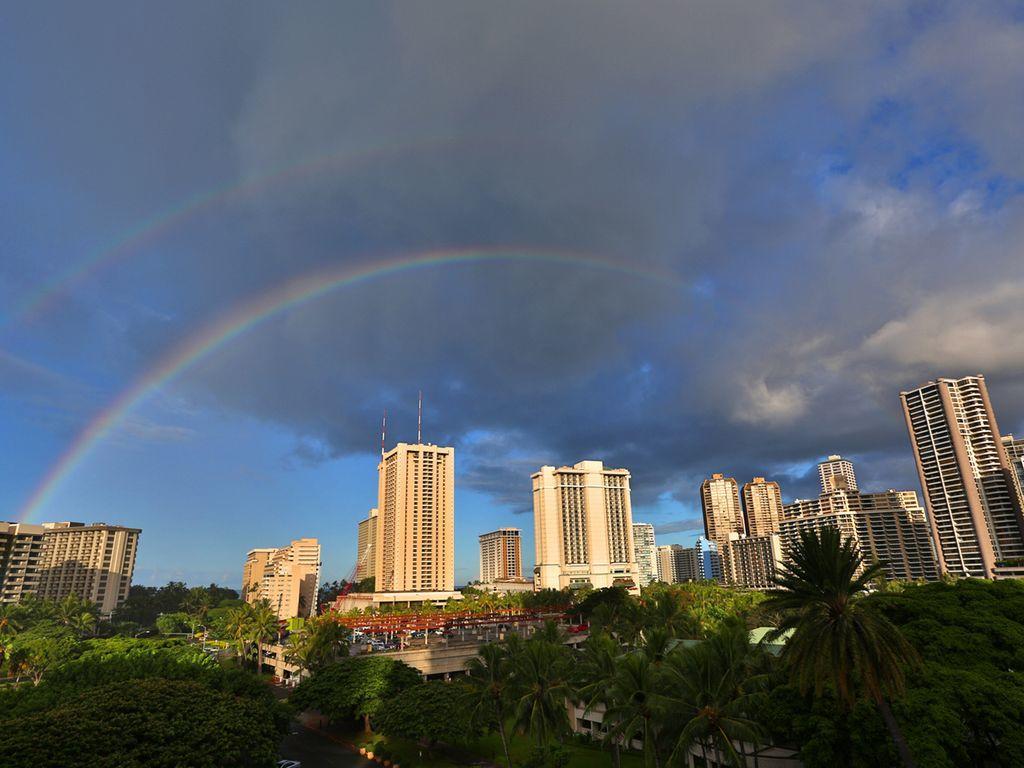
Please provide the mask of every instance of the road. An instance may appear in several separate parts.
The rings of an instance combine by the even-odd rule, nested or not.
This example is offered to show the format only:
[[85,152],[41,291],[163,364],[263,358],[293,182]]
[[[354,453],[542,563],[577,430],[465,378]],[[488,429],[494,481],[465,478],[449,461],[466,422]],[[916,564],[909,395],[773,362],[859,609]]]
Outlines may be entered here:
[[281,745],[280,758],[300,761],[303,768],[364,768],[377,765],[327,738],[294,723]]

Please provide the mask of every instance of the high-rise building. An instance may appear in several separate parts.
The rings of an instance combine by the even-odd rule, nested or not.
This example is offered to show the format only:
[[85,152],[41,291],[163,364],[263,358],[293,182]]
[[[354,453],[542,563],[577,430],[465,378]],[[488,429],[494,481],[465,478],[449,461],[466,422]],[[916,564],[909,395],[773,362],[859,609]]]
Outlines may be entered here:
[[905,580],[936,579],[938,574],[936,561],[924,512],[914,491],[888,491],[880,493],[863,493],[844,490],[835,490],[812,500],[797,500],[785,507],[785,518],[780,527],[784,559],[798,540],[801,530],[810,529],[819,532],[827,527],[838,529],[843,540],[852,540],[868,563],[875,561],[884,562],[886,578]]
[[243,568],[241,599],[249,602],[253,602],[259,599],[264,572],[271,555],[277,550],[273,548],[256,548],[248,552]]
[[818,464],[821,494],[829,493],[834,490],[859,491],[854,468],[852,462],[843,458],[839,455],[829,455],[826,461]]
[[721,553],[731,533],[746,534],[743,512],[740,502],[738,486],[736,479],[717,473],[704,480],[701,486],[701,496],[706,538],[716,542]]
[[706,580],[718,580],[722,578],[722,563],[716,543],[703,537],[698,537],[693,547],[684,547],[678,544],[658,546],[657,551],[659,580],[669,583],[677,583]]
[[377,541],[375,556],[375,588],[377,592],[450,592],[454,590],[454,448],[423,444],[398,443],[394,448],[384,454],[379,465]]
[[991,577],[997,563],[1024,557],[1024,537],[1021,504],[1014,482],[1013,473],[988,394],[984,376],[978,375],[959,379],[941,378],[900,394],[907,426],[911,439],[941,570],[960,576]]
[[522,580],[520,528],[505,527],[483,534],[479,537],[480,553],[480,581],[485,584],[491,584],[500,581]]
[[658,579],[658,562],[654,528],[652,524],[646,523],[633,523],[632,527],[634,556],[637,566],[640,587],[642,587]]
[[141,530],[100,523],[89,525],[73,522],[44,523],[44,547],[36,594],[45,599],[59,600],[66,596],[73,594],[98,604],[101,615],[108,615],[128,597]]
[[762,477],[755,477],[752,481],[744,484],[743,489],[743,498],[747,535],[754,537],[763,536],[778,532],[783,515],[783,506],[780,488],[778,483],[773,481],[767,481]]
[[640,582],[633,550],[629,473],[626,469],[606,469],[601,461],[582,461],[571,467],[544,466],[532,476],[535,532],[535,582],[538,589],[591,586],[601,588],[620,585],[636,591]]
[[777,532],[756,536],[743,536],[733,532],[727,544],[727,550],[722,558],[723,566],[726,570],[724,580],[730,584],[751,589],[768,589],[774,586],[778,567],[783,561],[781,537]]
[[1024,508],[1024,439],[1016,439],[1011,435],[1002,436],[1002,443],[1012,470],[1013,479],[1021,506]]
[[374,576],[376,561],[376,543],[378,516],[378,509],[374,508],[369,511],[368,517],[358,523],[357,544],[357,558],[354,578],[358,581]]
[[2,522],[0,526],[0,603],[18,603],[25,595],[37,593],[40,571],[42,567],[45,529],[41,526],[22,523]]
[[267,601],[280,619],[315,616],[321,564],[321,549],[317,538],[303,538],[292,541],[290,545],[282,548],[251,550],[248,555],[244,571],[251,575],[262,561],[262,572],[257,585],[245,590],[245,598],[250,604],[262,600]]

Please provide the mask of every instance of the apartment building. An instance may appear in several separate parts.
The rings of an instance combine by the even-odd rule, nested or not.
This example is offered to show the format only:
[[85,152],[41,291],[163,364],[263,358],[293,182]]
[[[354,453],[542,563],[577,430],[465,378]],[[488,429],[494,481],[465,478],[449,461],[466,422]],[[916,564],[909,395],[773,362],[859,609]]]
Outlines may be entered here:
[[1002,436],[1002,443],[1012,470],[1012,476],[1020,503],[1024,508],[1024,439],[1016,439],[1012,434]]
[[18,603],[25,595],[37,593],[40,572],[43,566],[44,528],[39,525],[4,522],[0,524],[0,603]]
[[[762,477],[755,477],[752,481],[744,484],[743,489],[743,504],[745,519],[746,531],[749,536],[756,537],[764,536],[778,532],[783,513],[783,505],[780,487],[778,483],[773,481],[767,481]],[[729,533],[739,533],[737,530]]]
[[382,456],[378,469],[378,511],[374,571],[376,592],[452,592],[454,588],[454,448],[425,444],[400,443]]
[[746,534],[746,528],[737,481],[733,478],[717,473],[704,480],[701,486],[701,498],[706,537],[718,544],[718,548],[721,552],[731,533]]
[[98,604],[101,615],[108,615],[128,597],[141,530],[99,523],[56,522],[43,524],[44,534],[43,554],[36,594],[41,598],[55,600],[74,594]]
[[709,580],[720,580],[723,576],[721,559],[715,542],[699,536],[693,547],[686,547],[677,544],[657,546],[659,580],[669,583]]
[[571,467],[545,466],[532,475],[534,508],[535,556],[534,580],[538,589],[578,588],[588,585],[599,588],[621,585],[635,592],[640,588],[632,538],[632,520],[628,469],[606,469],[601,461],[582,461]]
[[1021,505],[1008,452],[1000,434],[984,377],[977,375],[958,379],[940,378],[900,394],[907,426],[923,490],[940,569],[956,575],[992,578],[997,563],[1024,558],[1024,528]]
[[522,581],[521,533],[519,528],[504,527],[479,536],[480,556],[480,581],[485,584],[493,584],[497,582]]
[[768,589],[774,586],[779,567],[783,562],[782,539],[779,533],[771,533],[755,536],[742,536],[736,533],[732,533],[726,546],[728,550],[722,558],[725,581],[730,584],[751,589]]
[[[247,602],[267,601],[280,619],[314,616],[316,611],[321,563],[321,549],[317,538],[294,539],[287,547],[249,550],[243,572],[243,595]],[[259,579],[253,580],[258,571]]]
[[859,491],[853,464],[839,455],[829,455],[826,460],[818,465],[820,484],[820,492],[824,494],[836,490]]
[[637,569],[639,580],[639,585],[642,587],[658,579],[658,569],[657,548],[655,538],[655,533],[653,525],[648,523],[632,523],[634,558],[637,564]]
[[357,538],[357,556],[355,572],[355,581],[361,581],[375,575],[376,565],[376,544],[378,516],[378,508],[372,508],[367,517],[358,523]]
[[938,571],[925,513],[918,501],[916,492],[891,490],[880,493],[863,493],[844,490],[835,490],[812,500],[797,500],[786,506],[781,528],[783,556],[787,556],[799,539],[800,531],[810,529],[819,532],[825,528],[836,528],[844,540],[852,540],[868,563],[876,561],[884,562],[886,579],[899,580],[937,579]]

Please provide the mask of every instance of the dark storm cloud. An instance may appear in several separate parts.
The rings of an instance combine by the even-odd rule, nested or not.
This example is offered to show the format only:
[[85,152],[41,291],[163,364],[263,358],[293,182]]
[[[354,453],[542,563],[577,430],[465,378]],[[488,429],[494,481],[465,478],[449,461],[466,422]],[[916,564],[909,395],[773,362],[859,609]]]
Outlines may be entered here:
[[669,521],[654,526],[655,534],[665,534],[703,530],[703,517],[694,517]]
[[[375,449],[381,409],[388,408],[394,440],[414,437],[416,390],[426,392],[428,438],[458,445],[460,481],[518,512],[529,509],[529,474],[544,463],[564,464],[594,457],[631,470],[639,504],[669,495],[694,506],[700,479],[712,471],[778,477],[786,497],[816,493],[812,461],[833,451],[854,456],[874,484],[914,485],[897,393],[931,376],[986,372],[1004,425],[1024,420],[1024,328],[1020,129],[1024,30],[997,5],[915,12],[913,4],[695,3],[565,3],[499,5],[470,3],[303,7],[249,21],[229,65],[211,64],[201,91],[218,104],[211,138],[194,137],[198,159],[190,164],[174,134],[175,117],[153,134],[160,167],[148,183],[214,162],[239,180],[272,173],[270,180],[172,233],[108,286],[122,297],[144,282],[148,313],[121,305],[130,361],[150,360],[176,338],[244,298],[311,270],[436,249],[506,246],[591,253],[631,266],[639,275],[554,263],[466,264],[399,274],[344,289],[262,324],[198,366],[182,384],[191,397],[287,426],[297,435],[293,462],[313,462]],[[133,186],[124,181],[110,193],[119,200]],[[659,523],[659,532],[694,520]]]

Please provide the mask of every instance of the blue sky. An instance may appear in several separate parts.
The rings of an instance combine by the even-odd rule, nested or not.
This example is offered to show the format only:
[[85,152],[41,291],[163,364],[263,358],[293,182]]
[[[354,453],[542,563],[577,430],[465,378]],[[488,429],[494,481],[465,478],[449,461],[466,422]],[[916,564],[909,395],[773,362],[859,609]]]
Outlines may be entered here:
[[[1024,19],[1014,4],[915,2],[651,3],[640,13],[621,3],[302,4],[184,3],[164,8],[107,4],[8,7],[0,25],[0,467],[0,517],[14,520],[67,447],[129,385],[223,314],[302,275],[434,250],[507,248],[581,254],[618,265],[617,271],[558,260],[451,264],[391,274],[332,292],[261,322],[147,394],[58,482],[35,519],[104,520],[143,528],[136,582],[238,582],[244,551],[310,534],[322,538],[326,578],[346,577],[354,559],[355,523],[375,502],[380,413],[387,407],[393,439],[414,438],[416,392],[425,391],[427,439],[457,448],[457,581],[476,577],[476,535],[501,524],[522,527],[532,560],[529,474],[541,466],[597,458],[633,472],[634,518],[655,523],[661,542],[689,543],[699,532],[698,485],[711,472],[776,478],[788,499],[815,493],[814,462],[831,452],[851,456],[866,488],[917,488],[897,392],[938,375],[986,374],[1003,432],[1024,431],[1024,152]],[[106,265],[63,287],[35,312],[23,312],[31,297],[98,256]]]

